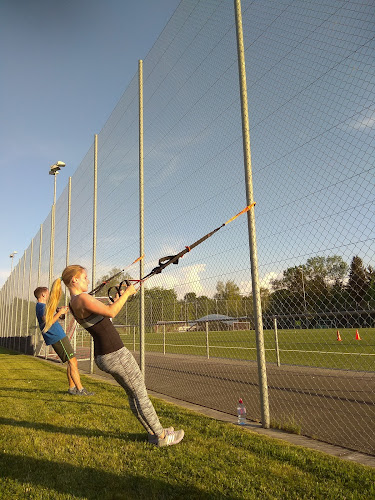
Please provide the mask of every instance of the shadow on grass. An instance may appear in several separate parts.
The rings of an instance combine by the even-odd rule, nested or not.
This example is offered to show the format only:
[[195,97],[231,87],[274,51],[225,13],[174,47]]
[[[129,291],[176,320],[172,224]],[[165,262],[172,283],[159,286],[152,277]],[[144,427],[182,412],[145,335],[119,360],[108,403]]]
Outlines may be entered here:
[[[54,492],[90,500],[113,500],[150,499],[182,499],[180,498],[207,500],[221,497],[204,492],[195,487],[185,483],[174,484],[174,478],[170,476],[170,480],[153,479],[125,471],[119,474],[89,467],[79,467],[74,465],[18,455],[12,455],[0,453],[0,478],[6,479],[4,489],[9,483],[9,479],[25,486],[20,489],[20,493],[29,490],[29,495],[36,486],[39,491],[34,493],[44,495],[39,498],[55,498]],[[225,498],[234,500],[239,497],[225,495]],[[46,488],[50,491],[42,491]],[[122,468],[126,467],[125,463]]]
[[22,353],[15,351],[2,347],[0,347],[0,354],[11,355],[21,355]]
[[[95,401],[95,396],[89,397],[68,395],[67,390],[60,391],[62,390],[34,389],[20,388],[0,387],[0,392],[8,392],[9,395],[0,394],[0,399],[17,397],[17,399],[32,400],[44,401],[48,403],[57,399],[45,398],[39,397],[39,394],[47,394],[53,397],[58,396],[63,398],[57,400],[62,404],[66,403],[71,405],[76,404],[90,406],[98,406],[108,408],[112,408],[118,410],[119,406],[104,403]],[[123,410],[127,410],[126,406],[127,402],[126,394],[124,392],[124,403]],[[27,394],[33,395],[27,398]],[[11,392],[16,393],[16,395],[12,395]],[[21,393],[26,393],[26,395],[22,395]]]
[[5,425],[24,428],[53,433],[53,434],[60,433],[66,434],[72,436],[72,435],[88,437],[102,437],[122,439],[125,441],[147,441],[147,435],[146,431],[139,433],[108,432],[97,429],[63,427],[52,425],[53,424],[31,422],[0,417],[0,425]]

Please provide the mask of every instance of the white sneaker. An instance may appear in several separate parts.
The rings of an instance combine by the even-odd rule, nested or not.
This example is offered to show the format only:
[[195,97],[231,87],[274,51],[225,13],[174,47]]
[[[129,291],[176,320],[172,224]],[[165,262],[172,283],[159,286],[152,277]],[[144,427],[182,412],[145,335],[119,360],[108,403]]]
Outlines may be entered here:
[[157,443],[156,445],[159,447],[168,446],[177,444],[183,439],[184,435],[184,430],[172,431],[166,429],[164,438],[158,438]]
[[[148,439],[149,443],[157,445],[158,441],[158,437],[154,434],[148,434]],[[174,428],[172,427],[167,427],[169,428],[164,428],[164,432],[167,433],[167,431],[173,432],[174,430]]]

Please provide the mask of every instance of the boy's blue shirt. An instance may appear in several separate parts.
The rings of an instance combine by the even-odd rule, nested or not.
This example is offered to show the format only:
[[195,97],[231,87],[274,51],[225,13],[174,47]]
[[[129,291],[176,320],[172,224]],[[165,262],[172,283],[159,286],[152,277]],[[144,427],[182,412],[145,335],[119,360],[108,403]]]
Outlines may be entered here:
[[[64,330],[58,322],[55,322],[46,333],[42,333],[46,345],[51,345],[57,342],[66,336]],[[41,332],[46,324],[43,320],[45,313],[46,304],[37,302],[36,307],[36,314],[38,321]]]

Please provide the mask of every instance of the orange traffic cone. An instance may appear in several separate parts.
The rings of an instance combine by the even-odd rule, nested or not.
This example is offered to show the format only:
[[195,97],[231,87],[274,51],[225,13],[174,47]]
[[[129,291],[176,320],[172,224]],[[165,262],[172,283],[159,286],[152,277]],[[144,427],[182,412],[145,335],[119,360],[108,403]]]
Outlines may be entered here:
[[357,340],[361,340],[361,338],[358,332],[358,328],[356,331],[356,334],[355,339]]
[[342,341],[341,336],[339,330],[337,330],[337,341]]

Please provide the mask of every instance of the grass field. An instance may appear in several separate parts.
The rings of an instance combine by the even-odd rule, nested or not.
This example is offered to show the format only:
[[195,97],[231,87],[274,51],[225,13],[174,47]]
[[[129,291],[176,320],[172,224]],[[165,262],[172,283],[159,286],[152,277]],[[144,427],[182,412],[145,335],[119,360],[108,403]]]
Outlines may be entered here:
[[[344,329],[340,330],[342,341],[337,341],[337,333],[336,329],[325,330],[321,329],[307,330],[278,330],[279,355],[281,364],[359,371],[375,372],[375,329],[358,329],[361,340],[355,340],[356,329]],[[254,331],[223,331],[219,332],[209,332],[209,353],[210,357],[251,360],[256,360],[256,340]],[[165,352],[192,355],[207,356],[206,332],[189,332],[165,332]],[[275,335],[273,330],[264,330],[264,336],[267,362],[276,363]],[[163,352],[163,333],[146,333],[146,351]],[[133,343],[133,334],[123,332],[122,338],[127,347],[132,349]],[[139,337],[136,335],[136,349],[139,345]]]
[[8,500],[36,499],[40,500],[85,499],[91,500],[150,499],[322,499],[369,499],[375,496],[375,470],[370,468],[251,433],[234,425],[215,421],[203,416],[157,400],[153,401],[164,426],[172,425],[185,429],[186,437],[180,445],[159,449],[148,444],[143,429],[131,413],[123,389],[83,376],[84,384],[96,393],[91,399],[68,396],[65,371],[59,367],[41,360],[0,349],[0,498]]

